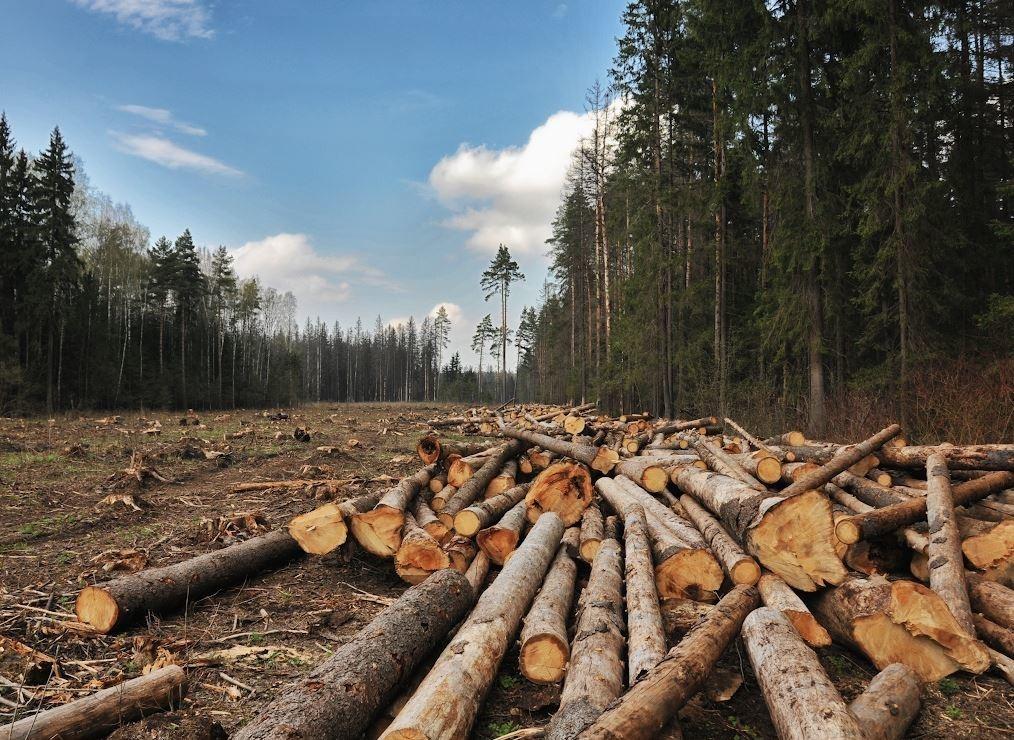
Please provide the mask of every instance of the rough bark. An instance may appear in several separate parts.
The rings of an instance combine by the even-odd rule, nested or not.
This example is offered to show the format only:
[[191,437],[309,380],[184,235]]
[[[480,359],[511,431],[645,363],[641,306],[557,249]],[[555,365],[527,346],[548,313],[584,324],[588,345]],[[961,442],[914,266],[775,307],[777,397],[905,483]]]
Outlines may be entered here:
[[740,546],[716,519],[693,498],[685,494],[680,497],[681,507],[688,518],[702,534],[724,570],[734,584],[741,585],[752,585],[757,583],[761,576],[761,569],[755,560],[744,552]]
[[807,607],[791,588],[778,576],[769,573],[763,575],[758,582],[758,588],[764,605],[777,610],[784,615],[807,644],[813,647],[825,647],[831,644],[831,636],[814,618]]
[[973,619],[977,634],[987,645],[1009,656],[1014,654],[1014,630],[1006,628],[979,614],[974,614]]
[[986,444],[982,445],[954,446],[946,447],[924,446],[885,447],[880,454],[884,466],[913,469],[925,468],[929,455],[936,453],[943,454],[949,469],[958,470],[969,470],[1014,471],[1014,444]]
[[516,460],[508,460],[504,465],[502,470],[488,483],[484,491],[483,495],[485,499],[493,498],[515,486],[518,473],[518,466]]
[[652,555],[643,508],[638,505],[629,508],[624,519],[624,542],[628,644],[628,684],[633,685],[665,657],[667,646],[652,563]]
[[714,604],[708,604],[684,598],[666,598],[661,601],[660,609],[667,638],[670,644],[678,643],[690,630],[714,608]]
[[506,426],[501,429],[504,435],[514,438],[570,458],[586,465],[592,469],[604,474],[608,474],[619,460],[618,454],[606,447],[599,447],[577,444],[534,432],[518,429],[514,427]]
[[849,705],[849,710],[856,719],[867,740],[898,740],[904,736],[909,726],[919,712],[921,705],[921,687],[917,675],[908,667],[900,663],[895,663],[886,667],[873,678],[866,690]]
[[969,584],[969,596],[972,609],[994,622],[1008,629],[1014,629],[1014,591],[1000,584],[966,573]]
[[442,441],[434,435],[426,435],[420,439],[415,449],[423,463],[427,465],[444,460],[451,455],[456,455],[460,457],[465,457],[479,453],[489,448],[489,443],[473,442],[454,442],[446,440]]
[[452,498],[446,501],[439,514],[441,519],[448,527],[453,526],[453,521],[458,512],[469,506],[482,495],[491,481],[501,473],[507,463],[523,451],[524,443],[519,441],[512,441],[497,449],[497,453],[489,457],[477,471],[466,481],[459,488]]
[[604,519],[597,503],[593,502],[582,514],[580,533],[580,557],[589,564],[593,563],[596,554],[603,538]]
[[366,512],[353,514],[350,520],[352,532],[358,543],[368,552],[378,557],[389,558],[394,556],[401,544],[401,531],[405,521],[405,514],[413,498],[423,486],[427,486],[430,479],[438,470],[435,464],[424,467],[411,476],[404,478],[395,486],[386,491],[372,510]]
[[760,492],[765,492],[767,487],[743,469],[741,465],[717,446],[695,434],[687,437],[690,444],[705,462],[711,470],[739,481],[751,488]]
[[451,534],[449,528],[440,520],[432,509],[426,497],[419,495],[416,499],[413,508],[413,514],[419,526],[423,528],[429,535],[439,543],[443,543]]
[[929,541],[927,554],[929,570],[930,586],[945,602],[958,623],[970,635],[976,635],[964,575],[964,561],[961,548],[961,541],[953,507],[951,489],[946,460],[942,454],[934,453],[927,457],[927,489],[926,501]]
[[329,503],[292,519],[288,527],[289,534],[294,538],[303,551],[310,554],[323,555],[331,552],[345,543],[347,539],[348,528],[347,521],[354,514],[370,510],[377,504],[383,492],[376,491],[339,503]]
[[471,537],[494,521],[523,500],[532,483],[524,483],[508,489],[499,495],[474,504],[457,513],[453,522],[455,531],[460,535],[467,537]]
[[650,492],[657,493],[665,489],[668,482],[668,473],[657,458],[649,457],[632,457],[618,463],[614,470],[614,475],[623,475],[629,478]]
[[864,441],[852,446],[842,448],[836,452],[830,460],[818,469],[802,477],[780,492],[782,496],[790,496],[809,490],[816,490],[831,480],[838,474],[850,468],[883,446],[886,442],[900,434],[901,428],[897,423],[887,427]]
[[520,641],[520,669],[522,674],[531,681],[542,684],[556,683],[564,678],[570,654],[567,625],[574,592],[577,568],[565,545],[561,545],[542,586],[524,620]]
[[544,512],[553,512],[562,518],[566,526],[571,526],[579,522],[584,511],[591,504],[593,493],[590,473],[583,464],[564,461],[552,464],[539,474],[525,496],[526,514],[530,522],[535,522]]

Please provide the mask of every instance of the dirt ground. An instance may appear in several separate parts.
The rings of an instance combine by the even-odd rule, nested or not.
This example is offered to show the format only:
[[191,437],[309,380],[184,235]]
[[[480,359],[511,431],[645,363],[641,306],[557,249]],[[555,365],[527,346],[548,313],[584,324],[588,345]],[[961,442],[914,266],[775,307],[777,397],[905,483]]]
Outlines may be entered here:
[[[169,661],[191,666],[190,689],[180,711],[145,725],[121,728],[116,737],[221,737],[209,718],[231,733],[287,685],[348,640],[407,586],[397,578],[391,564],[357,552],[347,563],[336,557],[306,557],[143,624],[109,636],[96,636],[60,626],[73,618],[74,598],[82,586],[121,574],[112,567],[162,566],[219,547],[247,534],[242,525],[219,526],[238,512],[259,513],[273,529],[327,499],[347,497],[418,469],[414,445],[425,419],[447,412],[450,407],[416,404],[319,405],[285,410],[291,418],[275,421],[265,416],[279,410],[199,414],[200,426],[180,427],[178,414],[123,414],[121,419],[71,415],[52,419],[0,419],[0,724],[24,715],[140,674],[145,665]],[[926,687],[923,709],[909,737],[952,738],[1014,735],[1014,693],[1004,681],[991,674],[976,677],[961,674]],[[736,643],[724,656],[721,667],[745,680],[730,701],[716,702],[702,692],[680,715],[687,738],[774,738],[774,731],[742,646]],[[516,644],[510,650],[473,730],[473,738],[489,738],[547,722],[558,700],[558,687],[535,687],[518,674]],[[835,648],[822,651],[821,661],[848,701],[860,691],[876,671],[861,655]],[[297,489],[233,493],[232,483],[309,477],[360,479],[334,492]],[[169,483],[151,479],[141,486],[106,479],[127,467],[135,451]],[[12,638],[57,660],[60,676],[39,675],[2,637]],[[231,452],[231,461],[182,458],[180,452],[183,435],[201,439],[199,447]],[[249,428],[254,434],[226,443],[222,435]],[[309,430],[310,442],[297,442],[291,435],[296,426]],[[161,435],[142,434],[156,419],[162,423]],[[315,450],[322,444],[338,448],[328,455]],[[122,495],[119,501],[99,503],[110,493]]]

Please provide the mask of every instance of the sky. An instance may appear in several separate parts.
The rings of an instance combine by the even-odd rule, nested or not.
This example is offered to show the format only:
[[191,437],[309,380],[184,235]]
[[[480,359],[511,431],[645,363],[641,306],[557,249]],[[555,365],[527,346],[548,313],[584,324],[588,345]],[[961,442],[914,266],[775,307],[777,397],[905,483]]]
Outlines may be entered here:
[[5,30],[0,48],[0,101],[21,147],[39,152],[57,124],[95,187],[130,207],[156,238],[190,229],[198,245],[229,248],[239,274],[296,295],[301,320],[308,316],[343,324],[418,319],[445,305],[453,322],[451,349],[471,365],[470,338],[476,324],[498,304],[484,302],[478,279],[501,241],[508,245],[528,280],[512,290],[510,320],[514,327],[522,305],[536,305],[547,273],[546,242],[571,151],[589,128],[584,92],[598,79],[606,83],[621,25],[622,0],[513,0],[383,0],[328,2],[261,0],[21,0],[4,5]]

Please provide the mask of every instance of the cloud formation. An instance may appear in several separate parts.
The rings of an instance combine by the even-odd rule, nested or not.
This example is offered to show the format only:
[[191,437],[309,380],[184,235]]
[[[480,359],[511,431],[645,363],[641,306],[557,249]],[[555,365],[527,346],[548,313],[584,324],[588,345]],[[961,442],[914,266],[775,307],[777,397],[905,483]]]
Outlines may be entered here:
[[185,148],[161,136],[152,134],[127,134],[114,131],[110,133],[118,149],[130,155],[139,157],[171,169],[189,169],[211,174],[224,175],[236,177],[243,176],[243,172],[212,157]]
[[375,286],[393,287],[383,273],[365,264],[357,256],[324,254],[316,249],[307,235],[299,233],[280,233],[260,240],[248,242],[231,251],[237,273],[243,277],[258,276],[264,284],[283,292],[290,291],[295,295],[301,316],[333,316],[334,308],[350,299],[355,281]]
[[538,254],[545,251],[545,240],[551,235],[551,223],[556,210],[572,154],[580,139],[590,134],[593,127],[592,115],[560,110],[533,131],[523,146],[500,149],[462,144],[454,154],[442,158],[430,172],[428,182],[440,201],[453,214],[443,222],[446,227],[470,233],[466,245],[477,251],[490,254],[502,242],[518,253]]
[[184,41],[191,38],[210,39],[215,35],[211,27],[211,12],[203,0],[71,0],[75,5],[90,11],[114,16],[118,23],[167,41]]
[[195,136],[205,136],[208,132],[204,129],[175,119],[171,111],[161,108],[155,108],[133,104],[119,105],[116,109],[145,119],[164,127],[170,128],[185,134]]

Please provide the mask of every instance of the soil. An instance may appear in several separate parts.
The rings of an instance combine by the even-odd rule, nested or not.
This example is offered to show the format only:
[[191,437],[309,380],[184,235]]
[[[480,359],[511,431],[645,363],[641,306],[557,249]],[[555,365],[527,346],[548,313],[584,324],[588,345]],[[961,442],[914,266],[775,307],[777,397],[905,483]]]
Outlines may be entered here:
[[[419,469],[414,447],[426,419],[452,412],[450,407],[418,404],[319,405],[295,409],[262,411],[202,412],[181,427],[182,414],[67,415],[51,419],[0,419],[0,724],[135,676],[147,666],[169,661],[189,666],[189,692],[179,710],[118,730],[116,738],[221,737],[220,729],[233,732],[296,678],[355,635],[384,605],[407,588],[389,563],[354,550],[350,556],[305,557],[168,614],[104,637],[71,628],[75,595],[83,586],[120,575],[118,568],[166,565],[258,533],[264,526],[283,527],[292,517],[326,501],[353,496]],[[1002,678],[959,674],[925,688],[923,710],[908,734],[923,738],[965,738],[1014,734],[1014,695]],[[729,702],[711,701],[704,691],[680,713],[684,735],[696,738],[770,738],[775,734],[741,644],[732,645],[720,665],[745,681]],[[532,685],[519,675],[517,645],[513,645],[475,723],[472,737],[485,739],[547,722],[556,706],[560,688]],[[847,701],[859,693],[876,671],[862,656],[842,649],[821,650],[821,660]],[[232,492],[235,482],[328,478],[350,481],[331,488]],[[22,655],[4,637],[56,659],[58,671]],[[231,453],[215,461],[192,455],[194,449]],[[120,473],[131,466],[157,472],[158,477]],[[252,434],[226,442],[226,435],[249,429]],[[296,428],[309,432],[309,442],[294,439]],[[144,434],[158,420],[161,434]]]

